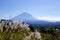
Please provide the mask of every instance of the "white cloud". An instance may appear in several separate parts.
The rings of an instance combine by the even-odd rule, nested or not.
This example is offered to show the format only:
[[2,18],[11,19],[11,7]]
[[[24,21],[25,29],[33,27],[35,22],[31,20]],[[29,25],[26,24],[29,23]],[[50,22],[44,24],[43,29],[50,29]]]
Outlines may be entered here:
[[60,17],[54,17],[49,16],[45,17],[38,17],[39,20],[51,21],[53,22],[60,21]]

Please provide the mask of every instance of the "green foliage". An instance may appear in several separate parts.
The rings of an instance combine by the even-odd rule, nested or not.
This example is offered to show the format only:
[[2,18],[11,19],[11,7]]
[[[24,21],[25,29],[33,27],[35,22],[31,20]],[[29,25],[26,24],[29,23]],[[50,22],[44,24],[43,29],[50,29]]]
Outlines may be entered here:
[[[15,32],[8,33],[4,32],[0,32],[0,40],[23,40],[24,36],[25,36],[29,35],[28,32],[29,31],[25,31],[22,33],[17,32],[13,33]],[[26,35],[24,35],[24,34],[25,34]]]
[[10,40],[23,40],[23,36],[21,34],[17,33],[12,33],[10,37]]
[[49,26],[51,27],[48,27],[49,33],[53,35],[54,36],[56,32],[53,26]]
[[[32,33],[32,31],[31,30],[34,30],[32,27],[32,26],[30,28],[31,28],[31,30],[26,30],[27,29],[22,28],[18,25],[17,26],[13,24],[12,25],[9,25],[9,24],[6,25],[6,24],[5,25],[1,25],[2,31],[0,30],[0,40],[23,40],[26,36],[29,36],[31,32]],[[41,38],[42,38],[42,40],[54,40],[54,36],[56,36],[56,37],[60,38],[60,32],[59,33],[57,33],[53,26],[50,26],[46,28],[45,27],[42,27],[40,28]],[[14,28],[10,28],[15,26],[19,28],[14,29]],[[31,37],[32,39],[31,40],[36,40],[36,39],[34,39],[34,37],[33,36]],[[18,27],[19,26],[19,27]],[[47,30],[46,30],[47,29]]]
[[45,33],[45,28],[44,27],[40,27],[40,32]]

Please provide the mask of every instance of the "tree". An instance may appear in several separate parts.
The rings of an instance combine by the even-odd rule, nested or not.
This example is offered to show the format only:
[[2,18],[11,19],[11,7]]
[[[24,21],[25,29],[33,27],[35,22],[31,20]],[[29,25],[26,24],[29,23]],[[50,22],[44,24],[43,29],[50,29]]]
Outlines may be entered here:
[[55,34],[56,36],[55,30],[53,26],[48,27],[48,31],[47,29],[48,33],[50,33],[52,36],[52,40],[54,40]]
[[40,32],[42,33],[43,39],[44,40],[44,38],[45,28],[44,27],[40,27]]
[[45,28],[44,27],[40,27],[40,31],[41,33],[45,33]]
[[31,31],[35,31],[33,27],[34,26],[29,26],[29,27]]

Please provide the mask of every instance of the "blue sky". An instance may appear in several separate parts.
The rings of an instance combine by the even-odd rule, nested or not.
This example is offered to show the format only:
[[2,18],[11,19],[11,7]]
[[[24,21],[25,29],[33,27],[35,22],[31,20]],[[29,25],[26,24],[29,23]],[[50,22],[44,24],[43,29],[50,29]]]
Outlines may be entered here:
[[[46,19],[46,18],[49,18],[55,20],[55,19],[59,19],[60,20],[60,0],[0,0],[0,18],[5,18],[5,19],[13,18],[15,16],[19,15],[20,14],[24,12],[27,12],[35,17],[43,20],[45,18]],[[52,17],[54,17],[52,18]],[[56,18],[55,18],[56,17]],[[53,18],[54,18],[54,19]]]

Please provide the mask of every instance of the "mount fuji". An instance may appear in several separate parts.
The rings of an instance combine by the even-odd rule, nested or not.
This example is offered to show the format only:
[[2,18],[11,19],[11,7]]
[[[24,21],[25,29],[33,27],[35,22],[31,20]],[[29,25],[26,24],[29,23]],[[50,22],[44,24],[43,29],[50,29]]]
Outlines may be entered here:
[[26,21],[31,20],[35,20],[35,18],[33,16],[26,12],[23,12],[23,13],[11,19],[14,20],[19,20]]
[[33,16],[26,12],[23,12],[23,13],[17,16],[16,16],[10,20],[22,20],[24,22],[28,23],[29,25],[36,26],[50,26],[48,25],[53,26],[59,26],[60,24],[60,22],[51,22],[40,20],[37,19],[33,17]]

